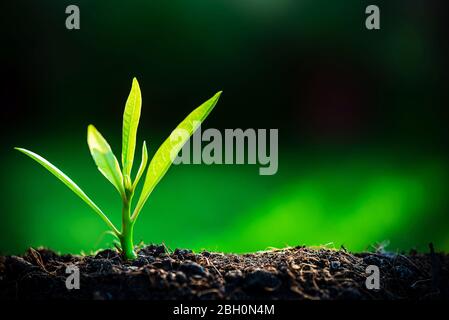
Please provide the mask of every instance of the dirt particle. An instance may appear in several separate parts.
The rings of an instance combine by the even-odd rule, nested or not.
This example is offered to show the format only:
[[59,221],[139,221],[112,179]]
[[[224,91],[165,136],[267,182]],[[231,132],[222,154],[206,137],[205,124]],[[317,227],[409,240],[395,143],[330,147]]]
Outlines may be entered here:
[[94,258],[97,259],[103,259],[110,260],[114,263],[116,263],[116,264],[121,262],[121,257],[119,253],[115,250],[109,249],[105,249],[107,250],[103,250],[97,253]]
[[245,286],[250,289],[257,290],[274,290],[278,288],[281,284],[280,280],[274,273],[263,270],[258,269],[248,274],[245,279]]
[[177,271],[175,274],[175,277],[176,281],[177,281],[182,284],[186,282],[187,282],[187,278],[185,274],[181,271]]
[[185,262],[180,265],[179,269],[186,274],[191,275],[199,275],[203,276],[206,275],[205,269],[200,265],[198,263],[192,262]]
[[243,279],[243,275],[242,271],[237,269],[238,270],[231,270],[229,271],[225,274],[225,278],[228,282],[233,283],[239,282]]
[[166,253],[166,251],[165,246],[161,245],[153,245],[153,244],[143,248],[138,252],[146,256],[151,256],[158,257]]
[[334,271],[342,269],[342,267],[340,261],[334,260],[335,261],[330,261],[330,269]]
[[87,269],[88,272],[101,274],[103,275],[107,275],[112,273],[113,271],[113,265],[110,260],[106,259],[98,258],[100,259],[94,259],[90,258],[89,261]]
[[14,274],[19,275],[24,272],[27,271],[32,268],[36,268],[36,266],[34,266],[29,262],[25,260],[21,257],[15,256],[10,256],[5,259],[6,270]]
[[190,255],[194,252],[192,250],[188,249],[177,249],[179,248],[175,249],[174,254],[175,255],[182,257],[185,256]]
[[170,258],[164,258],[161,262],[161,268],[162,268],[167,271],[173,270],[173,265],[175,261],[174,259]]
[[398,265],[394,267],[394,271],[397,277],[402,280],[408,280],[414,276],[414,272],[409,269],[408,267],[402,265]]
[[364,263],[368,265],[373,265],[380,266],[381,264],[381,262],[379,258],[375,256],[368,255],[363,258]]
[[132,262],[132,266],[139,267],[143,267],[151,263],[149,261],[146,257],[140,256],[138,256],[137,259],[136,259]]

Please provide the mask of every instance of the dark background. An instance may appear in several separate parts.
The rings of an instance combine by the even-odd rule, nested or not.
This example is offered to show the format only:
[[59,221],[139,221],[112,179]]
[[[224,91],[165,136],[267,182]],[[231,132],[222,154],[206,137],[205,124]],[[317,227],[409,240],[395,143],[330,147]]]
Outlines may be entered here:
[[[90,250],[109,243],[97,238],[104,228],[82,203],[46,172],[11,149],[15,146],[26,147],[48,158],[81,185],[93,199],[99,192],[100,204],[109,208],[118,224],[117,198],[111,199],[112,190],[95,171],[85,143],[86,126],[95,123],[119,155],[121,118],[133,75],[139,78],[144,104],[138,140],[147,139],[151,155],[162,141],[187,113],[218,91],[223,90],[222,98],[204,126],[219,128],[279,128],[279,173],[272,177],[259,177],[255,167],[231,166],[173,168],[154,196],[154,204],[148,204],[137,235],[146,242],[165,242],[170,245],[233,251],[259,250],[268,246],[344,244],[355,250],[366,249],[377,242],[390,240],[392,250],[424,246],[432,240],[442,249],[449,250],[448,226],[447,79],[448,1],[351,1],[235,0],[201,1],[46,1],[16,1],[2,5],[1,96],[3,182],[0,186],[3,195],[0,251],[18,252],[31,245],[46,245],[61,250]],[[370,31],[365,28],[365,7],[370,4],[379,5],[381,13],[381,30]],[[67,30],[65,8],[71,4],[79,5],[81,13],[81,30]]]

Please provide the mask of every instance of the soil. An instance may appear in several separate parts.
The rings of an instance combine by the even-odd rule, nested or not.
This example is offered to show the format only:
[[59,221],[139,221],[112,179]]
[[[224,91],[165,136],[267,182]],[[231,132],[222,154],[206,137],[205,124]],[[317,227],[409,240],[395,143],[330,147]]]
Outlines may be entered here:
[[[205,252],[195,254],[191,250],[177,249],[169,253],[164,245],[150,245],[139,250],[137,259],[131,262],[123,260],[117,251],[109,249],[101,251],[93,256],[59,255],[49,249],[30,249],[22,256],[0,256],[0,300],[23,299],[78,299],[89,300],[142,299],[147,300],[176,299],[199,300],[229,299],[234,300],[259,299],[267,300],[302,299],[449,299],[449,254],[436,254],[431,246],[431,252],[427,254],[412,252],[408,254],[376,253],[363,253],[351,254],[343,248],[339,250],[319,248],[298,247],[240,255]],[[380,271],[380,290],[367,289],[365,282],[367,277],[366,270],[368,265],[377,265]],[[80,289],[67,290],[65,282],[68,276],[65,269],[70,265],[78,266],[80,273]]]

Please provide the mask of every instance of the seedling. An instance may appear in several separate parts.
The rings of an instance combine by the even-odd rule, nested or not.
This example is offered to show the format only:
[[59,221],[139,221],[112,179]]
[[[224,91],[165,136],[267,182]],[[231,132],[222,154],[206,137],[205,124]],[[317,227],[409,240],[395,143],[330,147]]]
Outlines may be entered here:
[[[99,170],[112,184],[117,190],[121,197],[122,203],[122,227],[120,232],[103,212],[86,194],[79,186],[60,170],[48,161],[34,152],[21,148],[14,148],[36,161],[52,173],[94,210],[108,226],[112,232],[120,241],[120,247],[125,259],[136,259],[133,242],[133,234],[134,226],[141,211],[149,196],[172,164],[172,154],[177,154],[185,143],[214,108],[220,96],[221,90],[188,115],[162,144],[156,152],[149,164],[145,179],[140,196],[132,211],[132,200],[138,184],[147,166],[148,156],[145,140],[143,143],[141,163],[136,175],[132,180],[132,172],[136,143],[137,132],[141,111],[141,93],[138,81],[134,78],[129,96],[126,102],[123,119],[121,167],[109,144],[93,125],[89,125],[87,131],[87,140],[90,152]],[[176,130],[182,130],[184,134],[178,134]]]

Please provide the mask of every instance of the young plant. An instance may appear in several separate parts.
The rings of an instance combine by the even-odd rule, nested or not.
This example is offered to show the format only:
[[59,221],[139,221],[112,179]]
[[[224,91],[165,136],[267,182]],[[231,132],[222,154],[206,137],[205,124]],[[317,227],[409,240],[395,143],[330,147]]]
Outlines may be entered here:
[[[162,144],[156,152],[149,164],[142,190],[136,205],[132,211],[132,200],[138,184],[147,166],[148,155],[145,141],[143,142],[141,163],[136,175],[132,180],[132,169],[134,158],[137,132],[141,111],[141,92],[138,82],[134,77],[132,87],[125,106],[123,121],[121,167],[109,144],[93,125],[88,125],[87,140],[91,154],[99,170],[112,184],[117,190],[121,197],[122,203],[122,227],[120,232],[103,212],[85,193],[81,188],[59,169],[39,155],[23,148],[14,148],[36,161],[52,173],[94,210],[107,225],[120,241],[121,251],[126,259],[136,259],[133,242],[133,234],[134,226],[139,215],[150,194],[168,170],[172,163],[172,155],[177,154],[190,137],[213,109],[220,97],[221,91],[205,102],[188,115]],[[183,130],[183,135],[179,134],[176,130]]]

